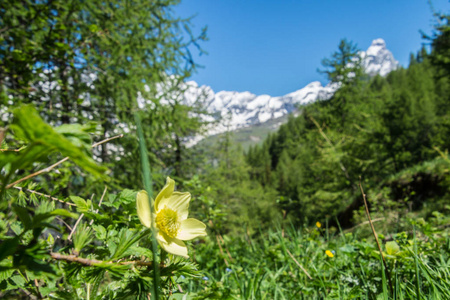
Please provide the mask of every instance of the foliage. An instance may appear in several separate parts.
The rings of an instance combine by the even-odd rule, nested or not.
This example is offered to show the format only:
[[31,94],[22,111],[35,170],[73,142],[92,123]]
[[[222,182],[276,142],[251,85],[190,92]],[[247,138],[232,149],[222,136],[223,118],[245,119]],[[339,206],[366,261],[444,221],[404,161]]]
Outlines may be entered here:
[[[178,0],[148,1],[38,1],[30,0],[19,2],[10,0],[0,2],[0,79],[1,127],[7,126],[11,120],[12,109],[22,104],[32,104],[46,121],[53,125],[95,122],[97,133],[94,138],[101,140],[121,134],[126,134],[120,143],[116,141],[101,145],[94,153],[114,174],[114,184],[119,182],[135,188],[141,185],[141,173],[135,161],[138,153],[133,115],[136,110],[143,110],[142,121],[146,129],[146,139],[151,151],[150,159],[154,165],[165,172],[170,172],[173,165],[180,176],[183,169],[178,166],[185,160],[189,161],[189,154],[182,142],[184,138],[198,131],[202,123],[199,117],[191,117],[202,112],[200,103],[189,107],[181,103],[180,94],[186,88],[182,81],[196,70],[192,57],[192,51],[202,52],[199,43],[206,39],[205,28],[197,35],[191,30],[189,20],[177,18],[173,10]],[[88,182],[78,182],[80,187],[89,188]],[[164,175],[157,180],[164,181]]]
[[276,195],[272,189],[266,189],[259,183],[251,179],[249,174],[250,168],[246,163],[242,148],[233,146],[230,142],[231,138],[228,133],[223,138],[213,156],[209,157],[201,173],[185,183],[198,200],[193,203],[193,209],[200,215],[200,219],[208,220],[212,231],[219,235],[227,233],[236,234],[252,234],[261,229],[265,229],[282,217],[282,213],[277,210],[275,201]]
[[337,83],[342,86],[347,86],[352,84],[358,80],[362,76],[363,70],[361,64],[361,58],[359,55],[359,49],[350,40],[350,42],[343,38],[338,45],[338,51],[334,52],[331,56],[331,58],[326,58],[322,60],[322,64],[325,69],[323,70],[319,70],[319,72],[326,74],[328,79],[333,83]]
[[[48,163],[50,158],[59,152],[72,158],[82,168],[88,172],[102,176],[104,169],[94,162],[87,151],[85,143],[90,141],[83,138],[83,143],[75,137],[86,137],[77,125],[66,125],[61,129],[54,129],[43,121],[32,107],[25,106],[14,110],[14,119],[11,127],[15,134],[12,139],[25,138],[26,145],[18,150],[4,151],[1,156],[2,194],[0,201],[1,212],[0,235],[0,284],[2,288],[1,297],[7,299],[16,297],[24,293],[27,297],[48,298],[138,298],[147,299],[148,295],[153,294],[154,285],[148,280],[155,277],[154,272],[155,251],[150,251],[149,230],[142,229],[136,213],[136,192],[126,189],[117,194],[108,193],[106,187],[101,197],[93,195],[88,199],[73,195],[64,200],[37,192],[33,184],[23,185],[21,180],[12,183],[13,176],[19,175],[22,170]],[[159,272],[161,283],[157,285],[159,293],[167,297],[172,291],[174,279],[180,276],[198,276],[194,264],[170,255],[163,255]],[[32,178],[39,175],[39,170],[25,178]],[[78,146],[70,141],[78,141]],[[60,166],[60,161],[53,166]]]
[[[291,215],[291,220],[299,225],[306,217],[311,221],[318,217],[335,222],[337,217],[343,227],[351,226],[354,213],[362,204],[357,186],[360,176],[372,192],[373,209],[381,213],[393,209],[397,211],[422,209],[424,201],[436,209],[449,199],[448,180],[448,154],[440,154],[450,147],[447,137],[450,133],[448,124],[450,87],[448,76],[442,76],[438,66],[432,63],[435,51],[430,55],[422,50],[409,68],[393,71],[385,78],[377,76],[369,80],[355,77],[351,86],[343,85],[330,100],[318,102],[302,108],[302,114],[296,118],[291,117],[276,133],[268,137],[261,146],[250,148],[246,156],[251,176],[265,186],[275,188],[280,199],[279,205]],[[411,181],[397,181],[389,178],[398,178],[406,173],[410,175]],[[439,166],[431,171],[425,171],[418,166],[429,164]],[[339,55],[347,49],[341,42]],[[342,65],[328,63],[335,68],[341,69]],[[414,196],[407,197],[402,190]]]

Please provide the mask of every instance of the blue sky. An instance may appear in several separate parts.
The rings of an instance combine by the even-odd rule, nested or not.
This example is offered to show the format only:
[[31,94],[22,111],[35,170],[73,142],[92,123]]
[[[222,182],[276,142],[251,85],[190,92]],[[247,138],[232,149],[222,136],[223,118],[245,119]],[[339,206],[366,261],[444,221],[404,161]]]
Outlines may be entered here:
[[[418,30],[431,33],[434,22],[432,12],[427,0],[246,0],[184,0],[176,9],[176,13],[181,17],[195,16],[192,21],[194,32],[198,32],[207,24],[209,41],[202,44],[202,48],[207,51],[208,55],[194,56],[196,62],[205,66],[190,78],[202,85],[210,85],[216,93],[221,90],[236,91],[249,91],[255,94],[268,94],[272,96],[279,96],[298,90],[314,80],[326,83],[325,77],[317,72],[323,58],[328,57],[336,50],[339,42],[342,38],[352,41],[362,50],[366,50],[375,38],[384,38],[388,48],[402,65],[407,67],[410,53],[418,51],[424,42]],[[433,7],[437,11],[449,13],[450,9],[449,0],[432,0]]]

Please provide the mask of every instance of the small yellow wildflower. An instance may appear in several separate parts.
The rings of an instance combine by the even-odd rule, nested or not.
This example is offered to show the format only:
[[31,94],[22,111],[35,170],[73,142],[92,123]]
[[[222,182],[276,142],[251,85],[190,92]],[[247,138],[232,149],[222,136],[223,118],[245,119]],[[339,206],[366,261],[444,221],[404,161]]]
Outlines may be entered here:
[[142,191],[137,194],[137,213],[140,220],[143,225],[149,228],[151,227],[151,221],[152,219],[157,230],[157,240],[160,245],[166,252],[188,258],[188,250],[183,240],[190,240],[200,236],[206,236],[206,225],[203,223],[193,218],[188,218],[188,208],[191,197],[190,193],[174,192],[175,182],[171,178],[167,177],[166,184],[156,197],[154,205],[155,214],[151,215],[149,200],[146,192]]
[[319,228],[321,228],[322,224],[320,222],[316,222],[316,226]]
[[334,253],[332,251],[328,250],[325,251],[325,252],[327,256],[330,256],[328,257],[333,258],[334,257]]

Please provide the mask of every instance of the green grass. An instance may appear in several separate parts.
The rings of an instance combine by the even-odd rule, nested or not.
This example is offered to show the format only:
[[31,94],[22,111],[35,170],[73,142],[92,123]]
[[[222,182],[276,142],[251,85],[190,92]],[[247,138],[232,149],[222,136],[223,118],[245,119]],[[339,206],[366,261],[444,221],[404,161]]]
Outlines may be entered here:
[[[390,235],[398,247],[386,249],[386,239],[382,244],[393,286],[392,292],[388,285],[387,273],[383,272],[381,258],[375,242],[368,237],[360,235],[368,231],[361,229],[344,235],[328,233],[326,229],[312,228],[289,228],[274,230],[263,233],[257,238],[236,237],[232,238],[225,236],[221,251],[214,236],[210,236],[206,243],[191,246],[192,256],[208,279],[192,279],[179,281],[184,293],[175,293],[173,300],[188,294],[185,299],[450,299],[450,243],[448,237],[448,228],[422,231],[421,229],[434,224],[428,223],[416,227],[410,226],[410,231]],[[327,256],[325,250],[334,251],[334,257]]]

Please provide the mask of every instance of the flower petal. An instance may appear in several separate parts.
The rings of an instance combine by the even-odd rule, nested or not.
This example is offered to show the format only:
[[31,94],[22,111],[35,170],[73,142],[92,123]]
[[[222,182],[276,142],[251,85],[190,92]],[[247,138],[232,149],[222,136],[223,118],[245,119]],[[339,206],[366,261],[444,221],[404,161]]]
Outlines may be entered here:
[[157,236],[157,240],[160,245],[165,251],[169,253],[187,258],[189,257],[187,253],[188,253],[188,250],[184,242],[176,238],[171,238],[161,232],[158,232]]
[[196,219],[193,218],[189,218],[181,222],[180,230],[176,238],[177,238],[181,240],[190,240],[195,238],[196,237],[201,236],[205,236],[207,235],[206,230],[206,225],[200,221]]
[[187,220],[189,204],[191,197],[190,193],[186,192],[183,193],[179,192],[173,192],[171,196],[168,198],[162,198],[159,203],[159,209],[163,209],[166,206],[171,209],[177,212],[179,219],[179,221]]
[[169,177],[167,177],[165,186],[163,188],[156,197],[155,202],[155,211],[158,211],[164,207],[162,205],[160,208],[160,201],[165,198],[169,198],[172,194],[174,190],[175,185],[175,181]]
[[145,190],[141,190],[143,191],[138,192],[136,197],[137,213],[140,220],[143,225],[149,228],[151,227],[151,213],[149,200],[147,192]]

